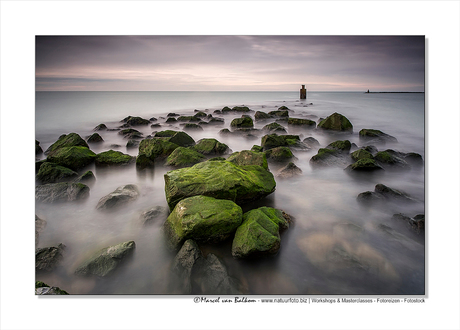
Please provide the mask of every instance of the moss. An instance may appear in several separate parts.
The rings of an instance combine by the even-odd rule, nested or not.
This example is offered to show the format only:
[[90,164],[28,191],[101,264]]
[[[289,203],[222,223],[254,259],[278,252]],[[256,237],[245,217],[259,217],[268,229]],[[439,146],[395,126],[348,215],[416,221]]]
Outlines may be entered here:
[[87,142],[92,143],[97,143],[102,142],[104,141],[102,137],[97,133],[93,133],[87,140]]
[[231,111],[236,112],[250,112],[251,110],[246,106],[236,106],[232,108]]
[[274,111],[271,111],[267,114],[273,117],[289,117],[289,114],[287,110],[278,110]]
[[141,118],[142,117],[135,117],[129,116],[126,122],[128,124],[132,126],[148,125],[150,122],[149,120]]
[[276,147],[266,151],[265,150],[265,154],[268,160],[279,162],[287,161],[288,160],[293,158],[294,156],[291,150],[287,147]]
[[234,153],[227,158],[227,161],[229,161],[237,165],[258,165],[268,170],[268,167],[267,158],[265,154],[261,152],[250,151],[248,150],[242,150],[244,151]]
[[383,170],[383,168],[379,165],[377,163],[374,159],[368,158],[362,158],[355,162],[355,163],[351,165],[346,169],[350,169],[356,171],[368,171]]
[[188,123],[184,125],[184,130],[198,130],[202,131],[204,129],[201,126],[193,123]]
[[110,150],[97,154],[95,160],[95,164],[98,166],[108,166],[115,165],[113,166],[121,165],[125,165],[133,163],[135,159],[135,157],[125,154],[119,151]]
[[177,135],[178,131],[172,130],[163,130],[165,131],[156,132],[154,136],[157,137],[173,137],[176,133]]
[[392,155],[387,151],[381,151],[376,154],[374,158],[378,161],[384,163],[391,164],[396,162],[395,157]]
[[262,147],[257,145],[253,145],[253,148],[252,146],[251,151],[260,152],[264,151],[263,150],[263,149]]
[[334,113],[323,120],[318,124],[318,127],[328,130],[347,131],[351,131],[353,130],[353,126],[349,120],[344,116],[338,113]]
[[78,177],[78,173],[66,167],[61,166],[53,163],[45,162],[40,168],[36,176],[36,180],[42,184],[49,183],[54,183],[59,182],[70,181]]
[[231,127],[244,128],[249,128],[254,126],[254,124],[252,118],[246,117],[242,117],[244,118],[237,118],[233,119],[230,125]]
[[339,140],[337,141],[335,141],[329,144],[326,148],[348,153],[351,148],[351,142],[348,140],[341,141]]
[[214,243],[227,239],[230,235],[234,233],[242,221],[242,217],[243,213],[241,207],[229,200],[222,200],[204,196],[194,196],[180,201],[168,217],[165,224],[165,228],[171,244],[175,248],[179,247],[185,240],[190,239],[203,242]]
[[325,148],[320,148],[317,153],[317,154],[312,157],[311,160],[317,161],[318,160],[322,160],[327,158],[331,155],[336,155],[338,151],[334,150]]
[[48,155],[47,161],[69,168],[73,170],[77,170],[92,163],[96,159],[96,154],[90,150],[86,147],[80,146],[75,146],[71,147],[64,147],[59,149],[55,151],[49,156]]
[[266,113],[261,111],[257,111],[254,116],[255,120],[260,120],[269,119],[272,117]]
[[267,131],[280,132],[286,132],[286,130],[283,126],[278,123],[275,122],[273,123],[268,124],[263,127],[263,130]]
[[[152,139],[143,139],[139,145],[139,156],[144,155],[150,160],[154,162],[157,158],[165,158],[169,156],[175,149],[179,147],[177,144],[158,138]],[[145,162],[142,158],[140,162]]]
[[36,281],[35,284],[35,288],[38,289],[36,288],[46,287],[50,287],[49,285],[44,283],[45,282],[40,281]]
[[357,150],[352,153],[351,154],[352,159],[355,161],[357,161],[361,159],[365,159],[370,158],[368,159],[373,159],[373,158],[372,154],[368,151],[363,149],[358,149],[360,150]]
[[278,111],[289,110],[289,108],[285,106],[282,106],[277,109],[280,110]]
[[45,152],[46,155],[51,155],[58,150],[65,147],[70,147],[77,146],[89,148],[88,144],[76,133],[70,133],[66,135],[65,134],[60,136],[58,140],[48,148]]
[[191,136],[184,132],[178,131],[170,137],[169,142],[174,143],[182,147],[187,147],[195,145],[195,141],[194,140]]
[[214,154],[218,155],[226,153],[229,149],[227,145],[219,142],[218,140],[211,138],[206,138],[198,141],[198,142],[192,149],[204,155],[210,155]]
[[294,118],[289,118],[288,121],[288,125],[291,125],[306,126],[310,128],[315,128],[316,126],[316,122],[308,119]]
[[93,129],[94,131],[105,130],[107,129],[107,126],[104,124],[102,123],[98,125]]
[[174,166],[186,166],[193,165],[202,161],[206,159],[202,154],[190,149],[183,147],[177,147],[168,157],[165,165]]
[[129,128],[125,129],[124,129],[118,132],[119,135],[123,135],[125,136],[135,134],[142,134],[142,133],[135,129]]
[[233,110],[227,106],[223,107],[225,108],[222,108],[221,112],[223,113],[230,112]]
[[201,111],[198,111],[194,116],[194,117],[199,118],[207,117],[207,114]]

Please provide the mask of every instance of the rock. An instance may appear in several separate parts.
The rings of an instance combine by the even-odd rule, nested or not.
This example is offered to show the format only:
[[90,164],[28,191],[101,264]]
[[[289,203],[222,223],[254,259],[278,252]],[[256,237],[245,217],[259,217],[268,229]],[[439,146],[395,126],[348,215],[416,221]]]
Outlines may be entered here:
[[367,145],[369,146],[366,146],[362,149],[370,153],[374,156],[378,151],[378,150],[375,146],[371,145]]
[[412,198],[407,194],[398,190],[388,187],[382,184],[377,184],[375,187],[374,192],[367,191],[359,194],[357,198],[358,202],[366,205],[375,206],[383,205],[383,202],[394,201],[401,201],[406,203],[409,202],[415,202],[416,200]]
[[288,125],[301,126],[307,128],[316,128],[316,122],[308,119],[294,118],[293,119],[292,117],[288,119]]
[[257,165],[261,166],[267,170],[268,170],[268,166],[267,159],[265,154],[261,152],[257,152],[246,150],[244,150],[240,152],[235,152],[228,157],[227,160],[228,161],[240,166],[243,165]]
[[150,124],[150,121],[146,119],[144,119],[140,117],[135,117],[129,116],[127,120],[126,121],[127,124],[131,126],[137,126],[146,125]]
[[338,113],[334,113],[323,120],[318,124],[318,127],[326,130],[341,131],[353,131],[353,126],[349,120],[344,116]]
[[194,112],[196,112],[194,116],[194,117],[201,118],[209,116],[205,113],[206,112],[200,111],[199,110]]
[[195,141],[191,136],[184,132],[180,131],[168,130],[164,130],[166,131],[157,132],[154,137],[161,137],[168,138],[167,141],[168,141],[182,147],[189,147],[195,145]]
[[177,121],[182,122],[200,122],[201,120],[201,118],[193,116],[179,116],[177,119]]
[[179,147],[177,144],[158,138],[151,139],[146,139],[142,140],[139,146],[139,154],[136,160],[136,165],[140,168],[145,168],[147,165],[152,164],[158,159],[164,159],[168,157],[175,149]]
[[251,151],[258,152],[263,152],[263,148],[262,147],[257,145],[253,145],[253,148],[252,146]]
[[288,107],[284,106],[282,106],[278,108],[279,111],[288,110],[292,111],[294,110],[290,110]]
[[35,155],[38,155],[43,153],[43,149],[41,148],[40,143],[39,141],[35,140],[35,146],[36,150]]
[[102,137],[97,133],[93,133],[87,140],[88,143],[99,143],[104,141]]
[[213,117],[209,120],[208,124],[210,124],[221,125],[225,123],[225,122],[223,118]]
[[203,129],[200,125],[192,123],[188,123],[184,125],[184,130],[187,131],[203,131]]
[[98,166],[123,166],[127,165],[132,164],[135,162],[136,157],[131,156],[123,153],[119,151],[110,150],[97,154],[95,160],[95,165]]
[[135,129],[131,128],[126,128],[128,129],[124,129],[118,132],[119,135],[123,135],[124,138],[131,139],[138,139],[143,137],[141,136],[143,136],[141,132]]
[[68,168],[49,162],[46,162],[41,165],[39,170],[36,176],[36,181],[41,184],[51,183],[66,182],[71,181],[78,177],[78,173]]
[[169,211],[167,208],[159,206],[155,206],[155,207],[149,209],[149,210],[142,212],[139,218],[142,224],[145,225],[149,225],[158,222],[164,223],[168,215]]
[[276,175],[276,177],[282,179],[286,179],[301,175],[303,171],[292,162],[288,162],[290,163],[284,167],[281,169],[280,169]]
[[47,223],[45,220],[41,219],[36,215],[35,216],[35,248],[37,248],[39,241],[39,233],[42,232],[45,227],[46,227]]
[[359,131],[359,136],[361,140],[367,140],[371,139],[375,141],[384,142],[397,142],[396,138],[392,136],[382,132],[382,131],[374,129],[363,129]]
[[425,220],[425,216],[422,214],[417,215],[412,218],[403,214],[399,213],[400,214],[394,214],[392,218],[392,220],[405,223],[406,227],[408,228],[417,234],[421,234],[424,235]]
[[155,124],[151,124],[150,127],[151,128],[156,129],[157,128],[161,128],[161,124],[157,123],[153,123]]
[[44,203],[64,202],[81,200],[89,197],[89,187],[84,184],[80,183],[51,183],[49,184],[39,185],[35,187],[35,197],[36,201]]
[[360,149],[358,150],[357,150],[352,153],[351,154],[351,158],[354,160],[352,161],[357,161],[363,159],[373,159],[373,155],[368,151],[364,149]]
[[178,117],[181,115],[174,113],[168,113],[167,117]]
[[408,195],[408,194],[395,189],[394,189],[382,184],[377,184],[375,187],[375,191],[376,193],[380,193],[382,195],[386,198],[392,200],[415,201]]
[[281,125],[275,122],[274,123],[268,124],[263,127],[263,131],[266,131],[270,133],[270,134],[275,133],[285,133],[287,132],[285,128]]
[[169,123],[173,123],[177,122],[177,119],[173,117],[170,117],[164,122]]
[[36,249],[35,254],[35,269],[38,273],[38,271],[45,271],[49,272],[55,269],[61,261],[63,257],[63,252],[66,247],[64,244],[60,243],[58,246],[54,247],[54,246],[50,247],[40,248]]
[[96,180],[96,179],[92,171],[86,171],[86,172],[77,178],[74,182],[77,183],[93,184]]
[[326,147],[328,149],[335,150],[341,153],[348,154],[351,148],[351,144],[349,140],[346,140],[342,141],[338,140],[331,143]]
[[273,255],[277,253],[280,248],[280,237],[279,233],[280,229],[285,229],[290,226],[284,217],[282,211],[268,207],[262,207],[246,212],[243,216],[243,222],[240,227],[236,231],[232,246],[232,256],[235,258],[240,258],[257,257],[267,255]]
[[175,206],[165,223],[165,231],[172,248],[177,249],[182,243],[188,239],[209,243],[218,243],[230,237],[236,230],[242,221],[242,212],[241,207],[229,200],[219,199],[203,196],[193,196],[182,200]]
[[44,160],[36,161],[35,164],[35,173],[37,174],[39,172],[40,168],[43,164],[47,162],[47,161],[45,158]]
[[130,149],[131,148],[138,148],[138,147],[140,143],[139,141],[132,139],[128,140],[128,141],[126,145],[126,148]]
[[51,156],[54,152],[62,148],[67,147],[84,147],[89,148],[88,144],[77,134],[75,133],[68,133],[70,134],[65,134],[60,136],[58,140],[53,144],[45,151],[45,155]]
[[198,141],[196,145],[192,149],[204,155],[221,155],[226,153],[230,151],[227,145],[219,142],[218,140],[211,138],[206,138]]
[[233,119],[230,125],[231,127],[238,128],[252,128],[254,125],[252,118],[248,117],[244,117],[240,118],[237,118]]
[[101,277],[105,277],[112,274],[121,263],[123,261],[128,257],[133,254],[135,247],[135,241],[128,241],[119,244],[102,249],[97,252],[91,257],[85,261],[75,270],[75,274],[80,275],[93,275]]
[[267,160],[277,162],[285,162],[292,159],[293,158],[295,158],[291,150],[287,147],[281,146],[282,147],[278,147],[270,149],[264,152],[267,158]]
[[107,126],[104,124],[102,123],[98,125],[92,130],[95,131],[107,130]]
[[188,294],[192,294],[192,271],[198,259],[203,258],[201,251],[195,241],[190,239],[185,241],[182,247],[177,254],[173,262],[172,267],[172,271],[173,275],[175,275],[178,286],[181,293]]
[[289,112],[286,110],[274,110],[276,111],[271,111],[267,114],[270,115],[272,117],[281,117],[281,118],[285,117],[289,117]]
[[387,149],[387,150],[379,152],[374,156],[374,159],[380,163],[383,166],[387,168],[394,169],[410,170],[412,168],[411,167],[405,160],[400,157],[399,157],[395,155],[400,155],[399,154],[390,149]]
[[378,193],[368,191],[361,193],[357,196],[357,201],[362,204],[364,205],[371,206],[375,206],[382,205],[386,200],[384,196]]
[[269,114],[266,113],[261,111],[257,111],[254,116],[255,120],[257,121],[262,120],[266,120],[272,118]]
[[197,294],[212,295],[220,295],[239,294],[235,281],[228,274],[227,269],[220,259],[213,254],[211,252],[207,257],[198,259],[193,270],[193,277],[194,287],[196,288]]
[[365,172],[375,171],[384,170],[374,159],[368,158],[362,158],[347,167],[346,170]]
[[35,286],[35,295],[68,295],[68,293],[58,287],[51,287],[47,284],[44,283],[40,281],[36,281]]
[[101,198],[97,204],[96,209],[101,210],[111,210],[122,206],[137,199],[139,195],[139,191],[136,185],[129,184],[127,185],[121,186],[111,193]]
[[275,190],[276,184],[272,173],[260,166],[255,165],[239,166],[227,161],[213,161],[211,162],[203,162],[190,167],[167,172],[164,176],[165,182],[165,191],[168,204],[171,210],[182,199],[198,195],[203,195],[221,199],[225,199],[232,200],[239,204],[262,198],[270,194]]
[[320,146],[320,144],[315,138],[311,137],[306,137],[308,138],[305,138],[302,142],[306,144],[307,146],[311,148],[315,147]]
[[204,156],[196,151],[191,149],[182,147],[178,147],[169,155],[166,161],[166,165],[171,166],[176,166],[180,167],[189,166],[196,164],[205,160]]
[[323,167],[338,166],[340,167],[348,165],[348,160],[344,157],[348,156],[337,150],[325,148],[320,148],[317,153],[317,154],[313,156],[310,160],[310,164],[315,168],[319,167]]
[[277,147],[284,146],[294,146],[300,142],[300,137],[297,135],[284,135],[270,134],[262,137],[261,142],[261,147],[262,145],[264,151]]
[[73,146],[71,147],[63,147],[58,149],[54,151],[48,156],[47,161],[59,165],[66,167],[72,170],[76,171],[92,163],[96,159],[96,154],[86,147],[80,146]]
[[424,163],[422,156],[420,154],[411,152],[404,155],[403,158],[409,165],[416,168],[418,167],[422,167]]
[[236,106],[231,109],[228,107],[224,107],[220,112],[224,114],[233,112],[234,113],[238,113],[253,112],[248,107],[244,106]]

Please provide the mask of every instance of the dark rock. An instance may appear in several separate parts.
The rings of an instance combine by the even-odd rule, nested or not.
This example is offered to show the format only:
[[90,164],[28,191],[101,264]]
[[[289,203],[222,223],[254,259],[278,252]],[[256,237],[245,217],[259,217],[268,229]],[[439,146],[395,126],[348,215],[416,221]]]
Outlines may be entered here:
[[154,129],[162,127],[161,126],[161,124],[157,123],[155,123],[149,126]]
[[396,138],[383,132],[379,130],[373,129],[363,129],[359,132],[359,136],[361,140],[367,140],[371,139],[375,141],[386,142],[397,142]]
[[304,143],[311,148],[315,147],[320,146],[320,144],[315,138],[311,137],[308,137],[304,139],[303,142]]
[[191,136],[184,132],[180,131],[168,130],[167,130],[155,133],[155,137],[164,137],[169,139],[166,139],[166,140],[179,146],[183,147],[187,147],[195,145],[195,141],[194,140]]
[[263,127],[263,131],[266,131],[270,133],[285,133],[287,132],[285,128],[281,125],[275,122],[273,123],[268,124]]
[[221,125],[225,123],[224,119],[223,118],[213,117],[209,120],[208,124]]
[[423,166],[424,162],[422,157],[420,154],[411,152],[404,155],[403,158],[409,165],[416,168],[419,167]]
[[282,111],[287,110],[293,111],[291,110],[287,107],[286,106],[282,106],[278,108],[278,111]]
[[362,204],[364,205],[371,206],[375,206],[382,205],[386,200],[384,196],[378,193],[368,191],[361,193],[357,196],[357,201]]
[[35,271],[51,271],[55,269],[61,261],[63,257],[63,252],[66,247],[64,244],[60,243],[57,247],[50,247],[40,248],[36,249],[35,254]]
[[61,135],[57,141],[53,144],[45,151],[45,155],[51,156],[53,154],[58,150],[65,147],[73,147],[75,146],[80,147],[84,147],[89,148],[88,144],[77,134],[75,133],[68,133],[70,134],[65,134]]
[[213,254],[211,252],[207,257],[198,259],[193,270],[193,283],[192,287],[196,288],[192,292],[196,290],[197,294],[214,295],[221,295],[238,294],[239,292],[237,289],[236,281],[228,275],[227,269],[220,259]]
[[352,153],[351,154],[351,158],[354,160],[352,161],[357,161],[363,159],[373,159],[373,155],[368,151],[364,149],[360,149],[358,150],[357,150]]
[[131,148],[137,148],[139,146],[140,142],[136,140],[131,139],[127,141],[126,148],[130,149]]
[[35,288],[35,295],[68,295],[68,293],[58,287],[51,287],[48,285],[40,281],[36,281]]
[[87,140],[88,143],[99,143],[104,141],[102,137],[97,133],[93,133]]
[[229,200],[215,198],[203,196],[193,196],[182,200],[176,205],[166,221],[164,227],[170,244],[172,248],[177,249],[184,242],[188,239],[210,243],[218,243],[230,237],[236,230],[242,221],[242,212],[241,207]]
[[74,182],[76,183],[93,184],[96,180],[96,179],[92,171],[86,171],[86,172],[77,178]]
[[153,117],[148,120],[151,122],[157,121],[157,118]]
[[309,119],[293,118],[292,117],[288,119],[288,125],[299,126],[301,126],[307,128],[315,128],[316,126],[316,125],[315,121],[309,120]]
[[243,117],[241,118],[237,118],[233,119],[230,125],[231,127],[238,128],[250,128],[254,126],[254,124],[252,118],[248,117]]
[[192,149],[204,155],[221,155],[229,152],[229,149],[227,145],[219,142],[218,140],[211,138],[206,138],[198,141],[197,143]]
[[44,203],[64,202],[80,200],[87,198],[90,190],[89,187],[84,184],[80,183],[51,183],[49,184],[39,185],[35,187],[35,197],[36,201]]
[[142,140],[139,146],[139,154],[136,160],[136,165],[140,168],[145,168],[146,165],[154,164],[155,161],[159,159],[164,159],[168,157],[175,149],[179,147],[177,144],[158,138],[154,138],[152,139],[146,139]]
[[286,179],[301,175],[303,171],[292,162],[288,162],[290,163],[284,167],[281,169],[280,169],[276,175],[276,177],[282,179]]
[[253,148],[252,146],[251,151],[259,152],[263,152],[263,147],[257,145],[253,145]]
[[140,216],[140,220],[143,225],[149,225],[155,223],[164,223],[168,215],[168,209],[164,207],[158,206],[154,206],[156,207],[151,208],[148,210],[143,212]]
[[40,143],[39,141],[35,140],[35,148],[36,150],[35,154],[38,155],[43,153],[43,149],[41,148]]
[[199,111],[193,116],[199,118],[203,118],[208,116],[205,112]]
[[45,162],[41,166],[36,176],[36,181],[41,184],[52,183],[64,182],[68,182],[73,180],[78,177],[78,173],[71,170],[67,168],[53,163]]
[[171,166],[176,166],[180,167],[189,166],[196,164],[205,160],[205,157],[200,153],[194,150],[188,148],[182,147],[178,147],[169,155],[166,161],[166,165]]
[[403,192],[389,187],[382,184],[377,184],[375,187],[375,191],[376,193],[380,193],[382,195],[386,198],[392,200],[415,201],[409,196],[409,195]]
[[334,113],[323,120],[318,124],[318,127],[326,130],[341,131],[353,131],[353,126],[349,120],[344,116],[338,113]]
[[92,163],[96,159],[96,154],[86,147],[78,146],[71,147],[63,147],[58,149],[54,151],[48,156],[47,161],[65,167],[69,168],[76,171]]
[[365,172],[384,170],[374,159],[368,158],[362,158],[347,167],[346,170],[356,171]]
[[91,257],[85,261],[75,270],[75,274],[80,275],[94,275],[100,277],[105,277],[112,274],[121,263],[123,261],[128,257],[132,255],[135,248],[135,241],[126,241],[128,242],[121,243],[117,245],[108,247],[100,250]]
[[131,128],[120,130],[118,134],[123,135],[123,137],[129,139],[142,138],[142,133],[139,131],[135,129]]
[[187,131],[203,131],[203,129],[200,125],[192,123],[188,123],[184,125],[184,130]]
[[107,126],[104,124],[102,123],[98,125],[92,130],[95,131],[107,130]]
[[272,117],[289,117],[289,112],[286,110],[278,110],[274,111],[270,111],[268,114],[269,115]]
[[285,162],[290,160],[295,157],[294,156],[291,150],[287,147],[286,147],[280,146],[282,147],[278,147],[270,149],[264,152],[267,158],[267,160],[277,162]]
[[400,153],[396,153],[392,150],[388,148],[387,150],[379,152],[374,156],[374,159],[378,161],[381,165],[387,168],[409,170],[411,169],[411,167],[405,160],[400,157],[399,158]]
[[96,209],[101,210],[110,210],[118,208],[124,205],[137,199],[139,195],[139,191],[136,185],[130,184],[121,186],[111,193],[101,198],[97,204]]
[[310,164],[314,167],[321,167],[338,166],[340,167],[348,165],[349,161],[347,159],[348,155],[341,152],[337,150],[325,148],[320,148],[317,153],[317,154],[313,156],[310,160]]
[[167,117],[178,117],[181,115],[174,113],[168,113]]
[[37,174],[39,171],[42,165],[48,161],[45,158],[44,160],[36,161],[35,164],[35,173]]
[[262,137],[261,142],[261,147],[262,145],[264,151],[277,147],[283,146],[287,146],[288,147],[293,146],[299,143],[301,138],[297,135],[284,135],[270,134]]
[[177,122],[177,119],[173,117],[169,117],[168,119],[167,117],[166,123],[173,123]]
[[146,119],[144,119],[140,117],[134,117],[130,116],[127,120],[126,123],[131,126],[141,126],[150,124],[150,121]]
[[198,259],[203,258],[201,251],[195,241],[190,239],[185,241],[182,247],[177,254],[173,262],[172,267],[172,274],[176,277],[175,281],[178,285],[178,288],[181,293],[188,294],[192,294],[192,271]]
[[246,150],[244,150],[240,152],[235,152],[228,157],[227,160],[228,161],[240,166],[245,165],[258,165],[268,170],[268,166],[267,159],[265,153]]
[[272,116],[266,113],[261,111],[257,111],[254,116],[255,120],[257,121],[262,120],[266,120],[272,118]]
[[119,151],[110,150],[97,154],[95,160],[95,165],[98,166],[122,166],[132,164],[135,162],[135,157],[125,154]]
[[42,232],[45,227],[46,227],[47,223],[45,220],[41,219],[36,215],[35,216],[35,248],[37,248],[39,241],[39,233]]
[[371,145],[367,145],[369,146],[366,146],[362,149],[370,153],[374,156],[378,151],[378,150],[375,146]]
[[339,151],[337,152],[348,154],[351,148],[351,144],[349,140],[345,140],[343,141],[337,140],[339,141],[335,141],[329,144],[326,148],[329,149]]

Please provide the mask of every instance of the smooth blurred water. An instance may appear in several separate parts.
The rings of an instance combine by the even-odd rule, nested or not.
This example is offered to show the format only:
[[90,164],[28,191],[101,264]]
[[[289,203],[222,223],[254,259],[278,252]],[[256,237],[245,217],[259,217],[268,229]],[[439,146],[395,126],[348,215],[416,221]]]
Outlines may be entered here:
[[[231,258],[231,241],[219,246],[201,246],[205,253],[212,252],[222,259],[230,273],[240,284],[242,294],[423,294],[425,286],[425,249],[423,240],[391,221],[392,214],[400,212],[409,215],[424,214],[425,181],[423,168],[402,172],[386,171],[378,175],[350,176],[341,168],[313,169],[308,162],[318,148],[304,152],[295,152],[296,164],[304,173],[295,179],[277,180],[276,192],[259,202],[243,206],[244,210],[264,205],[282,209],[295,218],[295,224],[282,235],[281,250],[275,257],[251,263]],[[36,204],[36,214],[47,221],[47,226],[40,236],[39,248],[64,243],[67,247],[62,265],[50,274],[38,274],[37,279],[75,294],[159,294],[178,293],[170,289],[170,263],[175,256],[165,248],[161,222],[145,227],[139,223],[139,214],[153,206],[166,206],[163,174],[172,168],[158,166],[150,173],[139,174],[134,166],[108,170],[91,167],[97,179],[91,187],[90,197],[83,202],[50,205]],[[212,112],[225,106],[246,105],[252,109],[268,112],[284,105],[295,111],[290,117],[319,119],[335,112],[345,115],[355,127],[352,135],[332,135],[316,130],[296,130],[289,127],[289,133],[315,137],[323,147],[334,140],[347,139],[361,147],[358,133],[361,128],[374,128],[396,137],[399,143],[383,145],[379,150],[390,148],[403,152],[416,152],[425,157],[424,142],[424,94],[382,94],[309,92],[306,101],[298,100],[298,92],[36,92],[36,136],[45,151],[60,135],[75,132],[84,137],[89,136],[96,125],[104,123],[110,128],[118,127],[125,116],[157,117],[163,129],[183,129],[178,125],[167,125],[162,118],[170,111],[186,115],[197,109]],[[82,278],[72,274],[80,261],[92,251],[128,240],[137,242],[134,257],[112,277],[104,279]],[[378,182],[410,194],[419,201],[412,204],[392,204],[386,209],[362,208],[355,199],[359,193],[372,190]],[[135,202],[115,213],[101,213],[94,209],[99,199],[123,184],[137,184],[142,194]],[[221,126],[205,126],[203,132],[188,132],[196,141],[204,137],[215,137],[235,151],[249,149],[255,144],[260,145],[260,139],[220,136],[218,131],[229,126],[234,115],[222,115],[226,123]],[[122,145],[117,150],[137,156],[137,149],[127,149],[125,140],[115,131],[100,131],[104,143],[89,145],[95,153],[110,149],[112,144]],[[147,136],[154,131],[150,126],[135,127]],[[269,164],[275,174],[280,165]],[[382,230],[381,224],[391,227],[394,231]],[[268,124],[256,122],[256,129]]]

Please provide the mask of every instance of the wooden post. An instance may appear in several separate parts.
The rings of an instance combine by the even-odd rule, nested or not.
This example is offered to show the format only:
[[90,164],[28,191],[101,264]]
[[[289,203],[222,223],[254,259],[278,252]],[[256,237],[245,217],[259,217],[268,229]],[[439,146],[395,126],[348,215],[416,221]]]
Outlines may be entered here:
[[305,89],[305,85],[302,85],[302,88],[300,90],[300,99],[306,99],[307,94],[307,90]]

